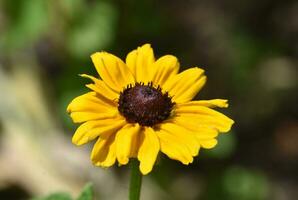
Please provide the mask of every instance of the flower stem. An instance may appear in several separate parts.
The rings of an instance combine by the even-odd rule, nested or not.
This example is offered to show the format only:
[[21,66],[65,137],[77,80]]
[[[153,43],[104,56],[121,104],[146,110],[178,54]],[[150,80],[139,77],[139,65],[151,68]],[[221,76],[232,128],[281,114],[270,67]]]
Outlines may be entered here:
[[132,159],[131,162],[130,166],[131,170],[131,178],[130,183],[129,196],[129,200],[138,200],[140,199],[140,195],[142,182],[142,175],[139,170],[139,161],[136,159]]

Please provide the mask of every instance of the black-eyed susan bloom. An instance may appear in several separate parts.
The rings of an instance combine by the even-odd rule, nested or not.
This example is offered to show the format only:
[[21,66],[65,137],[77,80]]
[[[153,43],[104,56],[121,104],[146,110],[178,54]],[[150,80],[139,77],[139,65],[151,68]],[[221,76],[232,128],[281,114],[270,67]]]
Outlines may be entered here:
[[200,148],[213,148],[217,143],[216,138],[219,132],[228,132],[234,121],[211,108],[218,107],[224,108],[228,107],[227,100],[220,99],[191,101],[204,85],[206,80],[203,69],[197,67],[191,68],[179,73],[179,63],[176,57],[169,55],[164,56],[156,60],[154,56],[153,50],[148,43],[127,54],[126,63],[114,55],[104,52],[94,53],[91,57],[100,78],[84,74],[80,76],[92,79],[93,83],[86,85],[92,91],[74,99],[69,105],[67,110],[75,123],[82,123],[75,132],[71,142],[77,145],[82,145],[96,139],[91,155],[91,159],[94,165],[104,167],[110,167],[117,162],[121,165],[126,165],[130,158],[137,158],[140,163],[139,168],[142,174],[148,174],[153,167],[159,152],[166,154],[170,158],[181,162],[186,165],[193,162],[194,157],[197,156]]

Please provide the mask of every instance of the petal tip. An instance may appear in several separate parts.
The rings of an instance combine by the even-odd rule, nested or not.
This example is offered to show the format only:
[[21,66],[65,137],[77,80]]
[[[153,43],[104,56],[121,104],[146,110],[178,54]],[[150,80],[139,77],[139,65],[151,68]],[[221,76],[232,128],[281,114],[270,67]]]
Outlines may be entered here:
[[142,174],[145,175],[149,174],[152,170],[152,169],[141,168],[141,166],[139,169]]
[[152,167],[147,167],[141,164],[140,163],[139,169],[142,174],[145,175],[149,174],[152,170]]
[[117,157],[117,158],[119,165],[126,165],[129,161],[129,159],[128,158],[124,156],[119,156],[121,157]]
[[150,43],[146,43],[142,45],[141,48],[151,48],[151,44]]
[[230,106],[229,105],[228,100],[226,100],[224,99],[222,103],[222,108],[226,108]]
[[80,146],[84,144],[84,142],[83,141],[78,139],[74,137],[72,137],[72,143],[77,146]]
[[70,114],[72,110],[71,107],[71,103],[67,106],[66,111],[69,115]]

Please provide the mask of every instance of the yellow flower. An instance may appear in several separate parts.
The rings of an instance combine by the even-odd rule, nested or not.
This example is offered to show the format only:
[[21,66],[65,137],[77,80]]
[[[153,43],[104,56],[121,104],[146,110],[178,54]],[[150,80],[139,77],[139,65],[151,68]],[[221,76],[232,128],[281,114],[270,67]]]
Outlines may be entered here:
[[156,60],[150,44],[146,44],[127,54],[126,63],[114,55],[104,52],[97,52],[90,56],[101,79],[85,74],[80,76],[91,79],[94,83],[85,85],[92,91],[75,98],[69,105],[67,109],[74,123],[82,123],[75,132],[71,142],[77,145],[82,145],[96,139],[91,155],[91,159],[94,165],[104,167],[111,167],[117,160],[120,165],[126,165],[130,158],[137,158],[140,162],[140,171],[144,174],[148,174],[152,169],[159,152],[166,154],[169,158],[179,161],[186,165],[193,162],[193,157],[197,156],[200,148],[213,148],[217,143],[216,138],[219,132],[228,132],[234,122],[230,118],[210,108],[217,107],[228,108],[227,100],[219,99],[195,101],[191,101],[207,81],[203,70],[197,67],[191,68],[179,73],[179,63],[176,57],[170,55],[166,55]]

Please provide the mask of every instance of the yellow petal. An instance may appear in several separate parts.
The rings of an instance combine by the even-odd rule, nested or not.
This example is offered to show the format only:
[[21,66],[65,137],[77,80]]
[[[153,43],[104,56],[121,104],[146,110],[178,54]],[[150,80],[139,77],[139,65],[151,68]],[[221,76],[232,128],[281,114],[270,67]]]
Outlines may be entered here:
[[180,126],[184,127],[184,128],[189,130],[193,133],[199,143],[202,140],[210,139],[215,138],[218,134],[218,130],[205,124],[196,123],[198,122],[191,119],[193,118],[185,117],[182,115],[178,117],[177,116],[173,118],[173,123],[175,123]]
[[211,128],[216,128],[218,131],[223,132],[228,132],[234,122],[234,121],[221,113],[209,108],[202,106],[186,106],[177,104],[175,111],[175,115],[178,116],[182,116],[186,119],[187,118],[195,123],[209,126]]
[[163,90],[169,92],[170,96],[172,96],[173,97],[173,101],[177,103],[183,103],[191,100],[200,90],[204,85],[206,81],[206,76],[203,75],[205,71],[199,68],[192,68],[184,71],[183,72],[171,77],[168,81],[166,81],[164,85],[162,85]]
[[126,65],[122,60],[111,54],[104,52],[98,52],[91,55],[92,60],[95,66],[97,71],[102,79],[109,87],[118,92],[122,91],[124,87],[125,87],[129,84],[134,83],[134,78],[128,67]]
[[71,101],[72,102],[68,105],[67,110],[68,113],[75,112],[85,111],[97,113],[107,112],[111,110],[116,108],[109,104],[108,104],[102,99],[98,97],[97,97],[95,92],[90,92],[88,93],[87,93],[77,97]]
[[93,120],[108,119],[113,118],[119,115],[118,110],[114,109],[110,109],[109,111],[103,112],[102,113],[98,112],[85,111],[73,112],[70,113],[70,117],[71,117],[74,123],[81,123],[86,121]]
[[189,150],[184,144],[180,142],[178,138],[167,132],[162,130],[156,131],[156,132],[159,138],[160,143],[160,147],[161,151],[169,157],[169,158],[180,161],[181,162],[186,165],[193,162],[193,156],[192,156],[190,151]]
[[136,137],[132,137],[131,145],[131,149],[129,157],[132,158],[137,158],[138,153],[140,145],[140,141],[141,143],[140,139],[142,128],[140,128],[139,133],[134,136]]
[[156,160],[158,153],[160,149],[159,140],[156,134],[153,129],[149,127],[145,127],[144,131],[141,134],[141,139],[140,146],[138,154],[138,159],[140,162],[140,170],[144,176],[145,175],[152,171],[152,169]]
[[180,104],[180,105],[187,106],[203,106],[212,108],[214,107],[227,108],[228,106],[228,100],[222,99],[213,99],[211,100],[206,100],[192,101]]
[[217,140],[214,138],[218,135],[218,131],[216,129],[208,127],[209,126],[199,124],[189,118],[181,116],[182,117],[174,117],[173,122],[174,123],[185,128],[185,129],[190,130],[195,137],[197,142],[201,147],[209,149],[214,147],[217,143]]
[[[104,90],[97,86],[98,85],[92,84],[86,84],[85,86],[90,89],[96,92],[97,93],[96,96],[100,98],[100,99],[107,104],[114,105],[112,106],[117,106],[118,104],[117,102],[119,98],[119,94],[115,95],[110,94],[108,93],[104,93]],[[104,94],[106,95],[103,95]]]
[[201,145],[203,148],[210,149],[215,147],[217,143],[217,140],[215,139],[209,139],[211,140],[207,140],[201,141]]
[[101,97],[104,99],[106,99],[105,98],[110,100],[113,101],[118,98],[119,98],[120,93],[113,90],[106,85],[105,82],[94,77],[86,74],[81,74],[80,76],[82,77],[91,79],[94,83],[95,84],[87,84],[86,86],[90,89],[94,91]]
[[133,142],[139,133],[140,127],[138,124],[128,124],[116,133],[116,155],[118,162],[122,165],[124,165],[128,163],[129,159],[132,149]]
[[139,47],[128,54],[126,58],[126,63],[128,67],[129,67],[135,78],[137,82],[142,82],[146,83],[152,81],[152,78],[155,73],[154,65],[153,64],[155,60],[154,55],[153,49],[151,48],[150,44],[146,44],[140,47]]
[[167,55],[160,58],[154,63],[154,67],[152,68],[156,69],[156,71],[154,75],[153,80],[154,85],[158,85],[162,86],[166,80],[167,80],[174,75],[175,75],[178,73],[179,69],[179,64],[178,60],[175,56],[169,55]]
[[188,148],[192,156],[194,156],[198,155],[199,150],[200,146],[196,139],[195,134],[189,130],[185,128],[174,123],[162,123],[159,128],[171,134],[171,135],[175,137]]
[[115,163],[116,159],[116,151],[115,146],[116,148],[115,141],[115,134],[112,134],[105,138],[98,138],[98,139],[93,148],[91,154],[91,160],[94,165],[104,167],[109,167],[113,165]]
[[99,136],[103,134],[110,134],[114,133],[120,129],[125,123],[125,120],[117,119],[114,118],[112,119],[99,120],[93,121],[89,121],[84,123],[78,127],[75,133],[72,138],[72,143],[76,144],[77,145],[82,145],[87,143],[93,140]]

